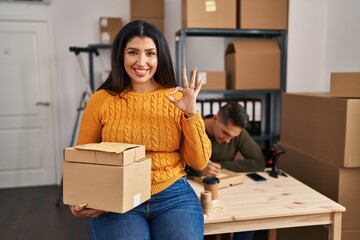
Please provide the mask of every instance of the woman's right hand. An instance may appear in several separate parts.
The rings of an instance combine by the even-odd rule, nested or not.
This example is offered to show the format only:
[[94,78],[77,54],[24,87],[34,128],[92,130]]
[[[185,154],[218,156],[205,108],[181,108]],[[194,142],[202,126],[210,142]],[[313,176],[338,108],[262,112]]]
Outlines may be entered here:
[[98,210],[94,209],[86,208],[87,204],[86,203],[84,204],[74,205],[70,205],[70,209],[73,215],[77,217],[97,217],[101,214],[105,212],[106,211]]

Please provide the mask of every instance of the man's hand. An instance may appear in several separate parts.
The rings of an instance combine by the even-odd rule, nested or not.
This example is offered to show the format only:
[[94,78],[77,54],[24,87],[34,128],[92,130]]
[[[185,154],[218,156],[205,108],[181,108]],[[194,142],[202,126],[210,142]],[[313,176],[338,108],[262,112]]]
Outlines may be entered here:
[[207,166],[202,172],[202,176],[212,176],[214,177],[219,174],[221,170],[221,166],[220,164],[209,161]]

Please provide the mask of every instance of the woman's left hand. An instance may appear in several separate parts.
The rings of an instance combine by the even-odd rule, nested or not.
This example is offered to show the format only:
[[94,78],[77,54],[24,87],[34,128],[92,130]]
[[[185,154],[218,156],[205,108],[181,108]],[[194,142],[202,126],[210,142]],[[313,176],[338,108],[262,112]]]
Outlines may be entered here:
[[[197,113],[196,99],[200,91],[202,84],[203,80],[201,78],[200,81],[196,83],[196,77],[197,69],[193,70],[190,82],[190,84],[187,79],[186,68],[187,67],[183,67],[182,73],[183,83],[184,87],[177,87],[167,96],[169,100],[175,104],[179,109],[183,111],[185,115],[189,118]],[[183,96],[180,100],[176,100],[172,95],[176,93],[177,92],[182,92]]]

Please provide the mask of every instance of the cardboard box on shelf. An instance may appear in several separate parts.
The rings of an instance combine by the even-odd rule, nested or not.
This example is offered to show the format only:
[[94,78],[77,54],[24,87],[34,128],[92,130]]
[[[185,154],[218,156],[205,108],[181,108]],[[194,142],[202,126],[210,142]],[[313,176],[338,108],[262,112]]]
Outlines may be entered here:
[[182,0],[182,28],[211,28],[232,29],[236,29],[236,0],[225,0],[227,1],[219,0]]
[[164,18],[164,0],[150,0],[152,1],[146,0],[131,0],[130,3],[131,7],[130,5],[131,15],[130,13],[131,18],[138,18],[136,19],[145,18]]
[[147,21],[155,25],[159,28],[160,31],[164,33],[164,18],[157,18],[153,17],[151,18],[141,17],[131,17],[132,22],[134,20],[138,20],[138,19]]
[[354,99],[334,98],[329,96],[329,93],[283,93],[282,100],[280,135],[281,142],[319,158],[332,163],[338,166],[347,167],[360,167],[360,108],[360,99]]
[[201,90],[225,90],[226,88],[226,75],[225,71],[205,71],[199,70],[196,77],[198,82],[201,79],[203,79],[203,84]]
[[248,89],[280,89],[280,51],[278,43],[275,39],[237,39],[228,45],[225,57],[225,69],[227,76],[227,89],[242,89],[240,90]]
[[330,96],[334,97],[355,98],[360,98],[360,72],[336,72],[332,73],[331,72],[330,91]]
[[239,0],[237,15],[237,28],[244,29],[272,30],[286,30],[288,26],[288,0]]
[[107,211],[122,213],[127,211],[141,204],[150,198],[151,182],[151,159],[145,157],[145,147],[140,145],[125,144],[119,143],[101,143],[97,144],[89,144],[66,148],[64,150],[63,181],[63,202],[70,205],[74,204],[87,203],[87,207]]
[[100,31],[118,31],[121,29],[122,25],[122,20],[121,18],[113,17],[100,17],[99,20],[99,27]]
[[104,32],[100,32],[100,43],[105,44],[112,44],[118,33],[118,31],[102,31]]
[[104,44],[108,44],[112,43],[114,39],[122,27],[123,25],[122,20],[121,18],[113,17],[100,17],[99,20],[100,41],[100,42]]
[[358,205],[360,201],[360,191],[358,191],[358,182],[360,182],[360,168],[348,168],[340,167],[328,162],[325,160],[314,156],[310,153],[302,151],[286,144],[280,142],[281,146],[285,149],[286,153],[279,159],[279,167],[297,179],[333,200],[344,206],[346,210],[342,215],[342,230],[360,229],[360,209]]

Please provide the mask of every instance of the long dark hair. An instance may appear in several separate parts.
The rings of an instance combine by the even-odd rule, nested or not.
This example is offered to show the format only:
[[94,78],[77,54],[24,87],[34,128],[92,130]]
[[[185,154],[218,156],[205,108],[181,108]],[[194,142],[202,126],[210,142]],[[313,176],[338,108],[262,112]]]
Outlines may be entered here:
[[154,77],[155,81],[164,87],[176,87],[176,83],[174,71],[169,48],[166,39],[159,29],[154,25],[146,21],[140,20],[135,20],[125,25],[119,32],[113,42],[111,53],[111,71],[105,82],[98,89],[104,89],[114,94],[118,94],[130,88],[131,80],[124,68],[124,50],[128,42],[135,37],[140,37],[142,38],[147,37],[152,39],[156,45],[158,57],[158,65]]

